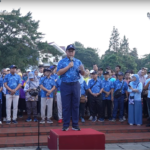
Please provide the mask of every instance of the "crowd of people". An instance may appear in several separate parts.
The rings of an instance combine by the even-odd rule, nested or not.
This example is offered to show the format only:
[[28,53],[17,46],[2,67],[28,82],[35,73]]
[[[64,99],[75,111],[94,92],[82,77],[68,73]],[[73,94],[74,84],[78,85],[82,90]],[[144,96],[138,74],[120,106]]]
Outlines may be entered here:
[[[121,66],[117,65],[113,71],[111,67],[104,68],[98,67],[95,63],[92,70],[85,68],[85,74],[83,77],[80,73],[79,84],[80,82],[80,97],[79,116],[83,124],[86,120],[85,115],[89,116],[89,120],[93,122],[98,121],[103,122],[107,119],[110,121],[116,122],[117,117],[121,123],[127,119],[129,124],[130,125],[137,125],[139,126],[143,124],[143,117],[147,118],[148,123],[147,126],[150,126],[150,71],[144,67],[135,75],[132,70],[127,70],[124,74],[121,70]],[[30,123],[32,120],[37,123],[38,119],[37,116],[41,117],[40,123],[44,124],[46,120],[48,123],[53,123],[52,119],[53,115],[54,107],[54,102],[57,101],[57,108],[58,124],[63,122],[62,106],[61,95],[62,90],[60,87],[61,83],[61,77],[57,75],[57,66],[53,65],[47,68],[42,65],[38,66],[38,70],[27,70],[26,73],[22,73],[15,65],[11,65],[10,68],[6,68],[2,69],[1,73],[0,84],[0,124],[5,121],[7,125],[11,123],[17,124],[17,117],[22,118],[24,113],[23,112],[27,112],[27,117],[25,121]],[[67,114],[71,117],[72,114]]]

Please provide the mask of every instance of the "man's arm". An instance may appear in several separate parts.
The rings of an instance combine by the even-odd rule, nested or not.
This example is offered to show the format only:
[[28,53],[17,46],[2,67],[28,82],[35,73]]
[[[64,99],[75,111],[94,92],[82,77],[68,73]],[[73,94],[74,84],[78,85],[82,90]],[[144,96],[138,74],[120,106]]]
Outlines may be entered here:
[[7,85],[7,82],[4,83],[5,88],[11,92],[12,92],[12,89],[8,87],[10,86]]
[[150,80],[144,87],[145,90],[147,90],[149,86],[150,82]]
[[68,66],[59,70],[57,73],[58,76],[60,76],[67,72],[72,66],[73,68],[74,63],[72,62],[74,61],[70,62]]
[[42,85],[40,85],[40,88],[45,91],[48,92],[50,91],[47,89]]

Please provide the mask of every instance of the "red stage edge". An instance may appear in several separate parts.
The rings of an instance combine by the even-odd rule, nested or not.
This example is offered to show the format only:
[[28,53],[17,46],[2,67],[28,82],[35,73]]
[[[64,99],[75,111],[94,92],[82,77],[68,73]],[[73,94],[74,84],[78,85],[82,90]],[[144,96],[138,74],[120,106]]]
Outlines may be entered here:
[[105,134],[101,132],[99,132],[93,129],[89,128],[83,128],[85,129],[81,129],[81,131],[74,131],[71,129],[70,129],[67,131],[63,131],[60,129],[52,129],[50,132],[50,136],[48,136],[48,148],[51,150],[80,150],[78,149],[83,150],[105,150]]

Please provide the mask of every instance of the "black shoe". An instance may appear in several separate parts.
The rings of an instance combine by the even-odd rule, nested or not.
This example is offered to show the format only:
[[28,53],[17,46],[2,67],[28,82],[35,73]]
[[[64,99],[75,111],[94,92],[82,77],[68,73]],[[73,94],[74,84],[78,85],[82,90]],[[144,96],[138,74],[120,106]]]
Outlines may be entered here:
[[150,127],[150,124],[147,124],[146,127]]
[[62,131],[68,131],[69,127],[64,127],[63,126]]
[[78,127],[72,127],[72,130],[78,131],[82,130]]

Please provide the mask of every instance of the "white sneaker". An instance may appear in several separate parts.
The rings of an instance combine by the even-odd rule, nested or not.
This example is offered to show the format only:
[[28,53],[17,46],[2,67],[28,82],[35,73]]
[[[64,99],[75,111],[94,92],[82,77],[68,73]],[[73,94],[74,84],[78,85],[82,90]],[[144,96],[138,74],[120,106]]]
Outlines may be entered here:
[[0,121],[0,124],[2,124],[2,121]]
[[91,115],[89,119],[91,122],[93,118]]
[[126,119],[124,115],[123,118],[124,122]]
[[141,124],[137,124],[137,126],[141,126]]
[[6,118],[3,118],[3,121],[7,121]]
[[97,116],[95,116],[96,121],[97,120]]
[[128,124],[131,126],[133,126],[133,124]]

